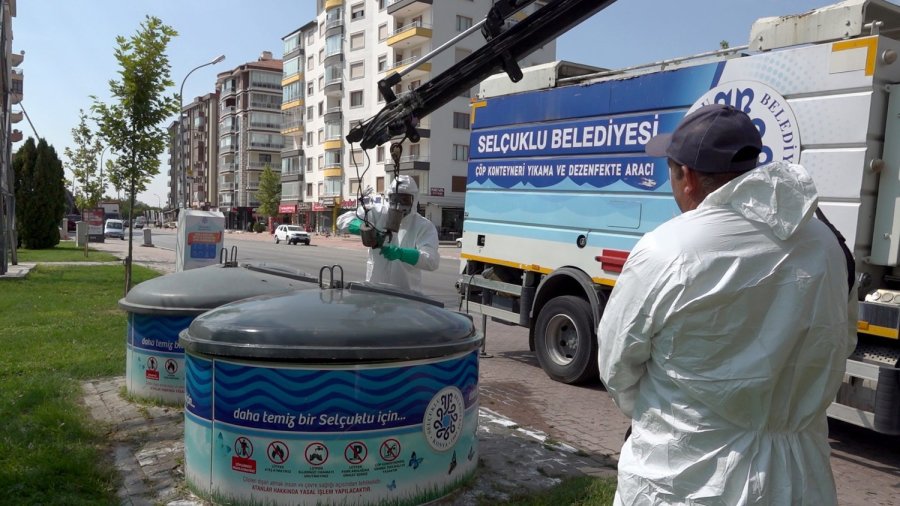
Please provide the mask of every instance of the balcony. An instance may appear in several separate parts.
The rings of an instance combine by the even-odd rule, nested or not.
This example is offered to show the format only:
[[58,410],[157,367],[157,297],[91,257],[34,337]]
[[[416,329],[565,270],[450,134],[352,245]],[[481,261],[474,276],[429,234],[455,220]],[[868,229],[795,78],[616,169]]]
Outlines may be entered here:
[[343,4],[343,0],[325,0],[324,7],[325,11],[332,9],[332,8],[341,7]]
[[290,75],[284,76],[281,82],[281,87],[287,86],[301,80],[305,73],[301,70]]
[[[430,159],[427,155],[415,154],[411,154],[409,155],[405,155],[400,158],[399,171],[419,170],[427,171],[430,170]],[[392,158],[387,158],[385,166],[385,172],[394,170],[394,164]]]
[[418,46],[428,41],[432,38],[432,32],[431,25],[426,25],[419,22],[413,22],[397,29],[390,34],[386,42],[388,46],[398,49],[401,49]]
[[16,123],[20,122],[23,118],[23,113],[21,112],[11,112],[10,115],[10,122],[12,123]]
[[233,191],[235,187],[235,183],[231,181],[227,182],[220,182],[218,183],[219,191]]
[[236,106],[222,106],[220,109],[220,115],[222,116],[235,114],[236,110]]
[[268,129],[279,130],[284,126],[280,123],[276,123],[257,121],[250,121],[250,127],[254,129]]
[[326,96],[342,96],[343,85],[342,84],[343,78],[339,76],[340,77],[332,78],[324,83],[324,92]]
[[276,90],[280,92],[283,84],[270,82],[256,81],[258,82],[250,81],[250,89]]
[[9,56],[9,63],[10,67],[17,67],[21,65],[24,59],[24,50],[20,53],[9,53],[8,58]]
[[228,87],[223,87],[220,96],[220,100],[233,95],[237,92],[236,87],[232,86]]
[[11,131],[9,138],[12,143],[18,142],[22,140],[23,138],[23,133],[19,130],[15,129]]
[[234,202],[233,194],[229,192],[230,193],[219,193],[219,206],[232,206]]
[[335,19],[333,20],[327,20],[325,27],[325,37],[332,35],[339,35],[343,34],[344,24],[344,19]]
[[432,6],[432,0],[391,0],[387,8],[387,13],[390,15],[406,18],[413,17],[422,13]]
[[271,110],[281,110],[281,102],[257,101],[251,101],[251,108]]
[[342,167],[333,167],[331,168],[327,168],[323,169],[323,178],[338,178],[342,177],[343,173]]
[[249,149],[256,150],[269,150],[280,151],[284,146],[283,142],[279,143],[267,142],[257,142],[251,141],[249,144]]
[[11,69],[10,72],[11,81],[10,86],[10,104],[19,104],[23,98],[24,75],[21,70]]
[[224,154],[231,153],[235,152],[236,148],[233,144],[229,145],[220,145],[219,148],[219,154]]
[[281,133],[285,135],[303,133],[304,122],[303,119],[296,119],[288,120],[286,119],[283,123]]
[[342,107],[333,107],[326,110],[324,117],[325,123],[340,123],[342,120]]
[[[431,62],[424,62],[404,76],[404,79],[411,80],[426,78],[430,73],[432,68]],[[396,72],[398,73],[402,71],[419,60],[419,56],[415,57],[409,58],[393,63],[395,64],[384,71],[387,73]]]

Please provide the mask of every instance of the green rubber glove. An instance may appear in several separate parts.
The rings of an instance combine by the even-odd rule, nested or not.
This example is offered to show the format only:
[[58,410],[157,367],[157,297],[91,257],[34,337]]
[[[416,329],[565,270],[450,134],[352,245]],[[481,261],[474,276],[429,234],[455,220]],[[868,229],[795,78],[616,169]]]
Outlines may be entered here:
[[360,229],[363,224],[362,220],[356,217],[348,226],[348,233],[355,235],[360,235]]
[[398,260],[414,266],[418,261],[420,253],[417,249],[411,248],[404,248],[389,244],[382,247],[381,252],[382,255],[389,260]]

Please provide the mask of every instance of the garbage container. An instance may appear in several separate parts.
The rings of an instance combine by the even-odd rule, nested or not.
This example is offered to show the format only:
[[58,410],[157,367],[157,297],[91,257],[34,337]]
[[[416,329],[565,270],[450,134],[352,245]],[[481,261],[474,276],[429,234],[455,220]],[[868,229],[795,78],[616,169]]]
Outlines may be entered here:
[[126,387],[128,392],[136,397],[176,405],[184,403],[184,351],[178,342],[178,333],[188,327],[195,317],[210,309],[248,297],[313,287],[315,285],[286,277],[257,271],[250,268],[218,264],[151,279],[136,286],[118,304],[127,312]]
[[315,289],[254,298],[223,306],[199,316],[181,335],[187,372],[185,406],[185,472],[188,485],[199,495],[224,503],[312,505],[421,504],[450,493],[475,472],[477,466],[478,354],[483,339],[467,316],[429,304],[394,295],[371,292],[352,286],[347,289]]

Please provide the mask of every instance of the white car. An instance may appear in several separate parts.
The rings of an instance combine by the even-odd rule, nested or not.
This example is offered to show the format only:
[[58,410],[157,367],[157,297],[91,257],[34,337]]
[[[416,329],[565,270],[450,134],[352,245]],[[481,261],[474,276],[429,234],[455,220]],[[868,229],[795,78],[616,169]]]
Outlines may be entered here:
[[275,229],[274,236],[274,240],[277,245],[282,241],[295,245],[299,243],[310,244],[310,236],[302,227],[295,225],[280,225]]

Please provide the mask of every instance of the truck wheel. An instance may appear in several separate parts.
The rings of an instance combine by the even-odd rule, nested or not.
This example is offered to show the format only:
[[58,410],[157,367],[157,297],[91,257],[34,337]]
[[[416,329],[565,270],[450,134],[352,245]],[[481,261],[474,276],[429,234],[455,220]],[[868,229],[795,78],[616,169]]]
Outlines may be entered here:
[[566,295],[554,298],[543,307],[537,319],[535,327],[535,347],[537,358],[542,368],[551,379],[568,384],[580,383],[599,376],[597,360],[598,347],[593,323],[591,307],[588,301],[578,297]]

